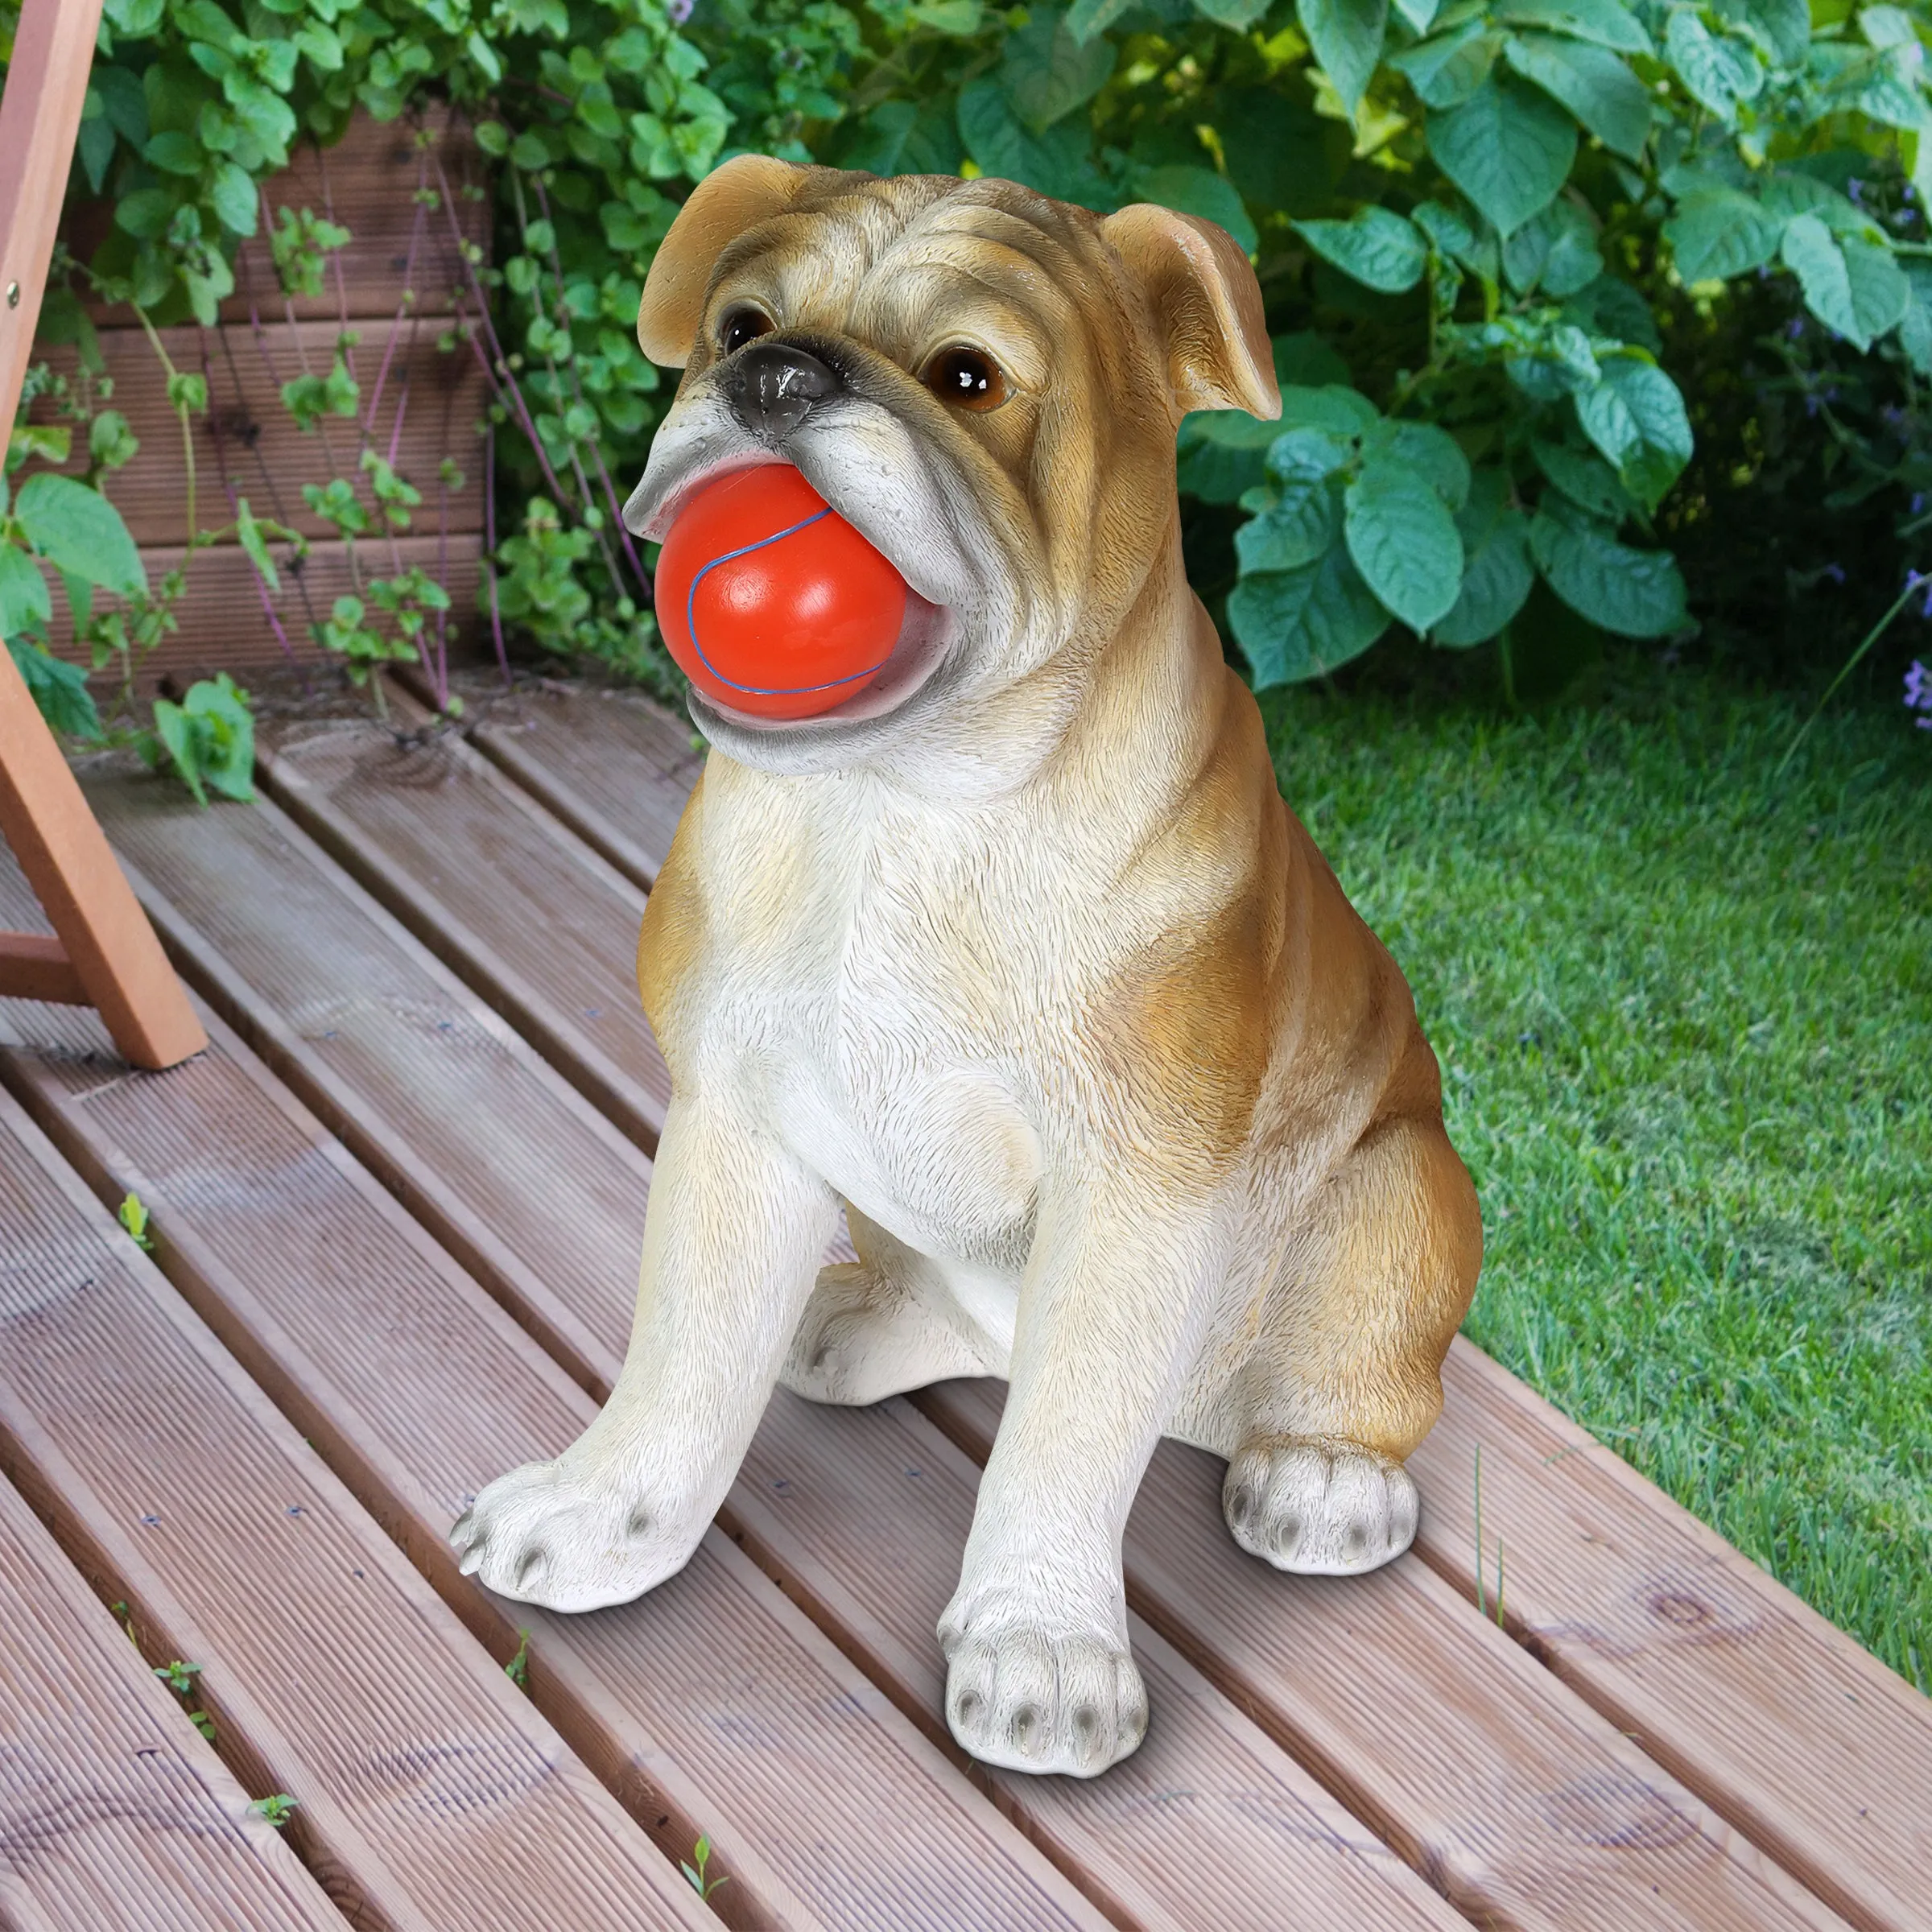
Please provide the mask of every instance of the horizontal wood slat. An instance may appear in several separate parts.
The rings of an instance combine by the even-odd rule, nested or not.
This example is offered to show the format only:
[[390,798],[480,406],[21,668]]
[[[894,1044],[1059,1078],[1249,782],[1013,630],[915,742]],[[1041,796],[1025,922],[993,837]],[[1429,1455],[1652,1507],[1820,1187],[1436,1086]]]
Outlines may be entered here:
[[[299,320],[386,316],[394,313],[402,293],[418,212],[414,198],[421,175],[415,136],[418,124],[430,132],[455,196],[456,228],[472,243],[489,250],[493,210],[485,159],[460,122],[445,107],[431,103],[419,117],[383,122],[358,114],[336,147],[320,152],[308,145],[294,149],[290,167],[263,183],[263,194],[275,222],[283,207],[329,215],[351,232],[351,242],[331,258],[331,270],[317,295],[295,297],[289,306]],[[428,314],[445,315],[452,292],[468,286],[450,221],[442,209],[431,208],[424,215],[415,266],[407,278]],[[259,233],[241,245],[236,266],[237,293],[221,306],[225,322],[246,324],[251,299],[264,321],[287,313],[266,238]],[[64,217],[64,233],[76,255],[85,260],[109,233],[113,209],[105,203],[71,204]],[[89,311],[102,326],[125,325],[134,320],[126,308],[97,303]],[[483,200],[466,196],[464,187],[484,188]],[[433,166],[426,180],[436,185]]]
[[249,1812],[249,1796],[193,1727],[16,1491],[0,1480],[0,1922],[145,1932],[344,1932],[344,1922],[272,1825]]
[[[283,588],[266,606],[260,578],[244,552],[229,547],[203,551],[192,561],[184,595],[175,608],[179,628],[135,665],[138,688],[149,691],[164,676],[182,680],[226,668],[246,683],[246,671],[295,663],[321,675],[342,662],[312,640],[309,625],[328,617],[335,599],[357,588],[345,544],[316,543],[298,567],[276,546]],[[481,577],[481,538],[454,534],[445,544],[433,534],[357,545],[362,580],[397,574],[415,564],[444,580],[452,600],[447,634],[449,649],[460,649],[487,631],[487,619],[477,616],[477,598]],[[55,588],[52,638],[58,655],[85,662],[76,647],[64,594]],[[180,547],[142,551],[151,583],[180,564],[184,552]],[[101,670],[95,682],[119,683],[123,668],[117,659]],[[286,654],[266,612],[272,607],[290,646]]]
[[[398,1929],[471,1924],[550,1932],[558,1923],[653,1927],[704,1922],[688,1889],[155,1270],[7,1095],[0,1093],[0,1224],[8,1230],[0,1347],[0,1459],[105,1595],[125,1598],[156,1652],[205,1666],[195,1688],[237,1774],[259,1792],[288,1791],[300,1802],[290,1831],[351,1915]],[[72,1010],[27,1005],[20,1013],[81,1019]]]
[[[483,446],[477,428],[485,407],[485,379],[472,350],[439,351],[440,324],[420,317],[399,329],[389,369],[390,322],[362,322],[349,359],[361,388],[361,419],[326,416],[305,434],[282,402],[280,388],[306,373],[328,375],[341,326],[337,323],[266,324],[261,332],[176,328],[158,332],[163,348],[178,369],[206,376],[210,408],[191,419],[196,467],[196,522],[208,530],[225,526],[234,517],[229,492],[248,500],[254,516],[296,527],[312,540],[335,540],[337,532],[306,506],[301,489],[341,476],[357,484],[365,509],[374,508],[358,466],[365,447],[387,459],[425,497],[415,515],[416,530],[436,530],[440,502],[439,468],[447,456],[464,473],[461,487],[448,492],[448,529],[472,535],[485,526]],[[141,447],[130,463],[104,479],[105,489],[139,546],[155,550],[182,545],[189,538],[183,433],[167,396],[167,372],[143,330],[131,327],[101,330],[98,345],[114,389],[109,407],[126,415]],[[42,352],[56,373],[74,376],[78,351],[66,346]],[[87,466],[85,431],[77,430],[70,473]],[[52,397],[35,402],[31,420],[57,421]],[[48,466],[33,463],[22,477]]]
[[89,1003],[80,976],[59,939],[47,934],[0,931],[0,996],[68,1004]]
[[[1507,1542],[1510,1628],[1538,1657],[1721,1815],[1767,1848],[1855,1923],[1875,1928],[1932,1928],[1932,1892],[1918,1876],[1932,1870],[1932,1704],[1467,1341],[1458,1340],[1444,1371],[1450,1406],[1414,1460],[1427,1497],[1418,1552],[1468,1596],[1474,1598],[1474,1446],[1484,1445],[1485,1532]],[[584,835],[643,856],[641,876],[653,877],[697,763],[685,750],[684,723],[635,698],[530,687],[495,701],[489,680],[471,681],[477,742],[510,773],[585,818]]]
[[[1472,1911],[1517,1926],[1732,1924],[1769,1926],[1833,1922],[1728,1831],[1418,1563],[1363,1585],[1381,1620],[1370,1660],[1356,1658],[1352,1597],[1270,1582],[1280,1599],[1261,1588],[1220,1523],[1217,1492],[1189,1503],[1199,1516],[1183,1539],[1199,1587],[1241,1592],[1236,1629],[1305,1618],[1304,1657],[1291,1675],[1283,1653],[1269,1650],[1259,1680],[1226,1678],[1222,1687],[1284,1710],[1278,1738],[1306,1752],[1352,1808]],[[451,781],[455,761],[429,751],[404,753],[386,789],[405,792],[409,760],[419,759],[409,839],[384,826],[386,889],[399,903],[413,890],[416,922],[440,921],[456,853],[500,852],[505,807],[478,786]],[[613,952],[634,915],[634,896],[592,866],[542,872],[527,865],[493,868],[466,907],[463,945],[512,947],[519,934],[603,933]],[[559,1225],[585,1221],[563,1190],[581,1181],[575,1162],[538,1205],[495,1188],[476,1194],[471,1212],[522,1248],[533,1269]],[[630,1245],[608,1220],[597,1231],[609,1244],[593,1293],[572,1311],[601,1343],[601,1376],[619,1356],[629,1327],[630,1294],[617,1293]],[[1380,1736],[1376,1752],[1336,1744],[1349,1736],[1363,1678],[1381,1672],[1380,1695],[1394,1712],[1422,1686],[1432,1720]],[[1551,1790],[1612,1793],[1604,1836],[1638,1829],[1637,1844],[1581,1843],[1547,1801]],[[553,1030],[592,998],[593,982],[554,968],[547,979]],[[353,770],[353,733],[329,736],[333,770]],[[576,972],[608,974],[613,964],[593,949],[572,955]],[[455,1117],[436,1138],[437,1166],[447,1167]],[[1313,1698],[1319,1718],[1286,1715],[1286,1707]],[[1485,1723],[1471,1729],[1462,1720],[1472,1703],[1485,1707]],[[1183,1633],[1150,1616],[1171,1642],[1188,1649]],[[1667,1816],[1652,1843],[1642,1820]],[[1212,1679],[1217,1666],[1198,1653],[1193,1660]]]
[[663,861],[705,754],[687,718],[670,713],[635,691],[589,690],[526,678],[506,694],[498,675],[466,671],[454,680],[464,700],[468,735],[481,750],[633,881],[648,889]]
[[[169,1086],[131,1092],[114,1065],[85,1057],[100,1042],[87,1017],[17,1008],[7,1022],[39,1048],[5,1055],[4,1070],[109,1199],[132,1186],[151,1206],[164,1264],[262,1381],[313,1438],[472,1624],[507,1656],[519,1624],[530,1631],[534,1692],[588,1759],[673,1851],[688,1856],[697,1831],[709,1831],[733,1885],[716,1901],[737,1923],[787,1926],[1100,1926],[1098,1917],[726,1538],[714,1531],[685,1572],[638,1604],[589,1618],[557,1618],[493,1599],[456,1574],[445,1532],[481,1476],[561,1446],[588,1422],[593,1406],[216,1022],[212,1050]],[[532,1166],[571,1157],[530,1148]],[[215,828],[250,815],[236,811],[202,822]]]

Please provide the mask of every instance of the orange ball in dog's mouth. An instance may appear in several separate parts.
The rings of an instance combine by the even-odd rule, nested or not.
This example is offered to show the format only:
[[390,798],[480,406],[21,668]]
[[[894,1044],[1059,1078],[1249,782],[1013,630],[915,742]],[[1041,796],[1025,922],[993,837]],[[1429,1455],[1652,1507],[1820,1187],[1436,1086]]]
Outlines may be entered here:
[[908,588],[897,569],[854,526],[835,514],[795,466],[772,464],[733,473],[701,489],[681,508],[661,547],[655,580],[658,624],[672,657],[704,696],[727,708],[770,719],[803,718],[823,713],[867,688],[890,658],[904,622]]

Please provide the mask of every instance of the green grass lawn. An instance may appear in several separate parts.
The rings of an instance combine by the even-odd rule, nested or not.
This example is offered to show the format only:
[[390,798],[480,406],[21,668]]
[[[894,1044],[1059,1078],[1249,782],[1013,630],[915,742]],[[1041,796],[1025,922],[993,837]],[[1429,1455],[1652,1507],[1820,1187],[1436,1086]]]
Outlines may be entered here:
[[1773,775],[1804,711],[1794,698],[1733,693],[1712,676],[1631,658],[1602,674],[1585,699],[1529,717],[1480,699],[1295,690],[1263,699],[1285,793],[1406,973],[1444,1070],[1448,1126],[1481,1192],[1488,1253],[1468,1331],[1474,1339],[1922,1689],[1932,1690],[1932,741],[1897,704],[1868,704],[1821,719],[1782,782]]

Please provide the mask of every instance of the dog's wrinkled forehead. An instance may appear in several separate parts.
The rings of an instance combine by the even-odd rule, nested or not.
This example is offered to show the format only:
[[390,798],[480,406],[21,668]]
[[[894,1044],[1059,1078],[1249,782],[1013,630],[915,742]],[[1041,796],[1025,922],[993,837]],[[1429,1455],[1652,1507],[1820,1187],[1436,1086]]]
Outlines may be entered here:
[[638,340],[654,361],[700,370],[719,357],[718,310],[740,298],[760,304],[777,327],[849,335],[904,365],[937,336],[997,332],[1020,386],[1042,378],[1058,351],[1097,336],[1107,353],[1141,365],[1175,417],[1194,407],[1239,407],[1266,417],[1279,413],[1268,341],[1253,270],[1231,238],[1210,224],[1144,204],[1103,217],[999,180],[914,175],[890,180],[744,155],[726,164],[695,189],[654,261],[639,313]]

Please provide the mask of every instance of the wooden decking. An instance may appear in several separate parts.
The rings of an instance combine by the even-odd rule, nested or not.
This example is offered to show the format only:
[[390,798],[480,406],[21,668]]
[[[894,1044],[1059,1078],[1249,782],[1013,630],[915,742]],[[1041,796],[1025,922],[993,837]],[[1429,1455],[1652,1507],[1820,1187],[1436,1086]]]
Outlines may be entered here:
[[[669,1085],[630,977],[638,915],[699,762],[683,726],[635,699],[539,688],[489,704],[476,687],[469,734],[406,745],[364,723],[297,720],[266,733],[263,803],[203,811],[152,780],[104,774],[91,795],[209,1026],[210,1051],[164,1075],[128,1071],[85,1011],[0,1002],[0,1924],[23,1928],[370,1926],[455,1932],[647,1926],[1293,1928],[1932,1928],[1932,1706],[1468,1344],[1451,1356],[1447,1414],[1416,1459],[1426,1513],[1414,1553],[1355,1582],[1288,1579],[1237,1552],[1221,1524],[1213,1459],[1164,1444],[1129,1530],[1129,1588],[1154,1720],[1141,1752],[1092,1785],[980,1772],[947,1739],[935,1622],[952,1587],[1000,1399],[997,1385],[956,1385],[864,1411],[821,1410],[779,1393],[720,1518],[687,1572],[634,1606],[570,1620],[500,1602],[456,1573],[444,1534],[481,1481],[574,1436],[613,1373],[625,1341],[650,1158]],[[1507,1546],[1502,1622],[1476,1608],[1476,1447],[1488,1591]],[[213,1721],[212,1748],[151,1666],[199,1663],[187,1704]],[[0,854],[0,924],[35,924],[31,897]],[[708,1906],[678,1871],[702,1833],[712,1842]],[[112,1212],[131,1189],[153,1216],[145,1254]],[[283,1833],[248,1806],[276,1792],[299,1804]],[[527,1695],[503,1670],[527,1631]]]

